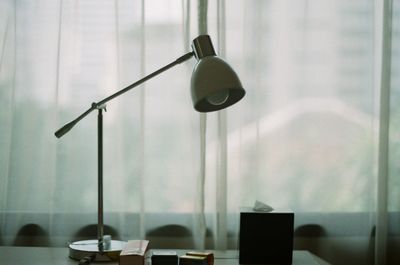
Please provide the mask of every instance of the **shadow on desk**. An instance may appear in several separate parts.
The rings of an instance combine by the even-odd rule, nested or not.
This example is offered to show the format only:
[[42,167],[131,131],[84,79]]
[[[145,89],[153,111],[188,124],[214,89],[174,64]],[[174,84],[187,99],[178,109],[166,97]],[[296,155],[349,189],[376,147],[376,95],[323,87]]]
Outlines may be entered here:
[[[158,249],[194,249],[195,245],[194,236],[191,230],[187,227],[182,225],[172,224],[161,226],[150,230],[146,232],[146,239],[150,241],[150,247]],[[207,249],[214,249],[214,244],[212,238],[212,233],[210,229],[206,229],[206,239],[205,241]]]
[[49,237],[47,232],[40,226],[36,224],[30,223],[32,224],[27,224],[21,227],[17,233],[13,245],[16,246],[24,246],[45,247],[49,247],[50,245]]
[[302,239],[316,239],[327,236],[325,229],[321,226],[316,224],[308,224],[306,225],[302,225],[296,228],[294,232],[294,249],[301,250],[308,250],[314,253],[320,253],[321,249],[320,250],[320,245],[317,240],[311,240],[313,241],[308,240],[306,244],[305,243]]
[[[169,224],[150,230],[146,234],[146,239],[150,241],[151,248],[156,248],[163,249],[167,248],[171,249],[180,248],[194,248],[194,245],[192,233],[187,227],[180,225],[173,224]],[[172,237],[175,240],[171,240]]]

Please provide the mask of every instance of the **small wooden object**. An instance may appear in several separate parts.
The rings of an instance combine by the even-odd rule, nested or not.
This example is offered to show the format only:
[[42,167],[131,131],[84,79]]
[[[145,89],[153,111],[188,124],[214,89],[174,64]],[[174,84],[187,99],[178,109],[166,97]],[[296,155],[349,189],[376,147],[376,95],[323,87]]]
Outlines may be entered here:
[[183,255],[179,257],[179,265],[207,265],[207,259],[206,257],[196,256],[187,255]]
[[203,257],[206,258],[207,262],[208,265],[213,265],[214,263],[214,254],[211,252],[202,252],[194,251],[190,251],[186,253],[186,255],[191,256]]
[[145,254],[148,249],[149,241],[147,240],[130,240],[130,242],[129,240],[122,251],[121,251],[119,259],[119,265],[144,265],[145,263]]

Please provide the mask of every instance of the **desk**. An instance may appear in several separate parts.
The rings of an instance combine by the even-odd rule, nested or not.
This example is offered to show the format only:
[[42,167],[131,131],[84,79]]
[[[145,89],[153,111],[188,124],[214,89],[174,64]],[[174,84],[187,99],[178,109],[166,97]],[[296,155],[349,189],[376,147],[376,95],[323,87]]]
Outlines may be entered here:
[[[68,248],[57,248],[35,247],[16,247],[0,246],[0,265],[77,265],[78,262],[69,258],[68,255],[69,251]],[[307,251],[293,251],[293,261],[292,265],[330,265]],[[228,250],[226,251],[213,251],[215,259],[214,265],[238,265],[238,250]],[[94,262],[90,264],[114,265],[119,263],[117,262]],[[177,251],[179,255],[183,254],[185,250]]]

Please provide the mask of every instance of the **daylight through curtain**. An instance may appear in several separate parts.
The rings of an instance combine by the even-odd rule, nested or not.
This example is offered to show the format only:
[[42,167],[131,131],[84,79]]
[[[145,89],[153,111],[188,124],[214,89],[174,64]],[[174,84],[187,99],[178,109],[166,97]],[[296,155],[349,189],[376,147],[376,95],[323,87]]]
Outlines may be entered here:
[[108,103],[104,118],[104,200],[106,232],[120,239],[148,238],[154,247],[237,249],[240,207],[253,205],[256,199],[277,207],[295,211],[295,248],[309,250],[334,264],[399,264],[400,206],[399,119],[400,71],[400,1],[272,0],[91,0],[53,1],[5,0],[0,3],[0,205],[0,245],[23,245],[33,232],[36,236],[32,245],[65,246],[69,241],[96,237],[97,207],[97,149],[96,112],[90,114],[59,140],[53,134],[59,127],[75,118],[96,102],[167,64],[189,51],[191,42],[199,34],[209,33],[218,54],[236,70],[247,93],[244,99],[229,109],[214,113],[198,114],[191,105],[190,78],[195,58],[171,69]]

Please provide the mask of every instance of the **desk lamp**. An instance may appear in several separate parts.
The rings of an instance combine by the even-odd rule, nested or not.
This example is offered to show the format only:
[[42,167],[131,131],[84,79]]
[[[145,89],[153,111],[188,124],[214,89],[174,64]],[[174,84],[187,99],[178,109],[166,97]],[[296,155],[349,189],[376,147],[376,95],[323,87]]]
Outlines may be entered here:
[[194,109],[200,112],[210,112],[220,110],[234,104],[244,97],[245,92],[238,77],[232,68],[224,61],[217,57],[210,38],[208,35],[200,35],[192,41],[192,51],[180,57],[173,62],[148,75],[123,89],[98,102],[92,103],[90,108],[84,112],[74,120],[66,124],[54,133],[56,137],[60,138],[70,130],[82,119],[94,110],[98,110],[98,123],[97,127],[98,133],[98,214],[97,239],[78,241],[69,244],[69,257],[79,260],[85,257],[92,256],[96,261],[117,259],[118,255],[125,245],[125,241],[111,240],[104,235],[103,226],[103,118],[102,113],[106,106],[107,102],[117,97],[172,67],[189,59],[193,56],[197,59],[197,63],[194,68],[191,79],[191,93]]

